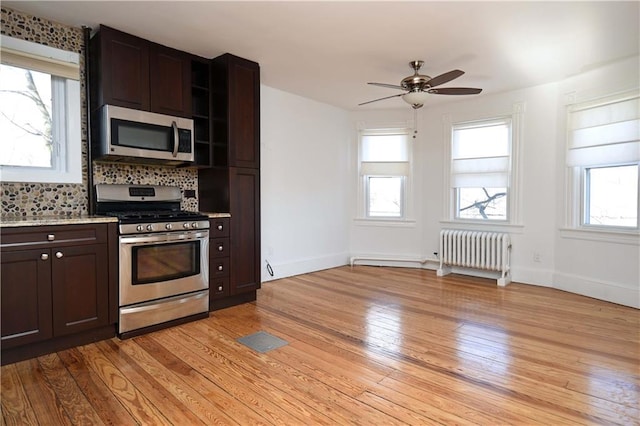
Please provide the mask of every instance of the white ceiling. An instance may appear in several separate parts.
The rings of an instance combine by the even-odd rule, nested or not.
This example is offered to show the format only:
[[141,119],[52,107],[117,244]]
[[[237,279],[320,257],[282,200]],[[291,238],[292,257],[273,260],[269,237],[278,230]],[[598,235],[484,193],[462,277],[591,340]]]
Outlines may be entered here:
[[[426,61],[421,73],[434,77],[453,69],[462,69],[467,74],[441,87],[463,86],[484,88],[483,95],[560,80],[583,71],[639,53],[640,2],[507,2],[354,1],[299,1],[291,2],[269,1],[192,2],[174,1],[139,2],[135,1],[2,1],[4,6],[70,25],[96,27],[102,24],[169,46],[210,58],[226,52],[260,62],[262,84],[347,109],[408,108],[399,97],[359,107],[358,103],[395,94],[396,90],[366,85],[370,81],[395,84],[412,73],[407,62],[418,59]],[[460,97],[432,95],[432,103],[462,99]]]

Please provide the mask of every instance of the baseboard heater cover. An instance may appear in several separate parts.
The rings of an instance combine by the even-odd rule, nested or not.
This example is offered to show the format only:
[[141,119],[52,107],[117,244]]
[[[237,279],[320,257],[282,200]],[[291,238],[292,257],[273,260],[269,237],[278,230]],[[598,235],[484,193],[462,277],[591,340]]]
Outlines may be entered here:
[[442,229],[440,233],[440,265],[437,271],[437,276],[444,276],[450,274],[452,266],[501,272],[501,276],[497,281],[497,285],[505,286],[511,282],[510,265],[510,259],[511,241],[508,233],[444,229]]

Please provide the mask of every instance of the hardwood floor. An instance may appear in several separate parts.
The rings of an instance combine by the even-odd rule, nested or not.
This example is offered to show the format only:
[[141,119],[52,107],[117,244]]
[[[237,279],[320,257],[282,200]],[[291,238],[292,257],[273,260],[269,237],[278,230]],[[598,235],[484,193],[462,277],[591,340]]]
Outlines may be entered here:
[[[315,424],[447,424],[545,424],[639,424],[640,311],[551,289],[513,283],[505,288],[495,287],[495,281],[454,275],[438,278],[434,271],[357,266],[343,267],[265,283],[256,302],[213,312],[209,318],[126,340],[113,339],[2,367],[1,425],[28,424],[54,425],[107,424],[119,425],[266,424],[306,425]],[[262,330],[289,341],[286,346],[261,354],[238,343],[235,339]]]

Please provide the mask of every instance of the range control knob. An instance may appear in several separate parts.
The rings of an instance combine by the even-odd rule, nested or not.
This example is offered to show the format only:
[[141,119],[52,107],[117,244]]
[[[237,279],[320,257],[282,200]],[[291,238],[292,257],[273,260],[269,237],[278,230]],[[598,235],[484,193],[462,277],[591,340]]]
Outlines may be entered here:
[[188,224],[190,223],[185,223],[187,222],[183,223],[183,228],[188,229],[190,225]]
[[142,232],[144,229],[145,228],[141,225],[138,225],[137,224],[136,229],[138,232]]
[[198,228],[198,223],[196,222],[192,222],[191,227],[194,228]]
[[153,231],[153,226],[150,224],[149,223],[146,227],[147,231]]
[[167,223],[165,226],[165,227],[167,230],[171,230],[173,226],[172,225],[171,223]]

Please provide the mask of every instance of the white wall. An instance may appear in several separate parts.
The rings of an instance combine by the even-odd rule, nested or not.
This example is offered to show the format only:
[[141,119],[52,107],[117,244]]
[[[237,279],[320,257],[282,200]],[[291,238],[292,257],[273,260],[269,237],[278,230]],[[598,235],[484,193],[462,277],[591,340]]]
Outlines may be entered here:
[[[264,281],[347,264],[349,249],[348,218],[348,203],[350,174],[348,113],[340,109],[262,85],[261,90],[261,177],[262,277]],[[273,268],[274,278],[266,272],[266,260]]]
[[[358,264],[390,265],[437,268],[432,253],[438,251],[438,236],[440,229],[447,227],[445,203],[445,152],[450,140],[444,118],[454,121],[486,118],[511,112],[516,103],[523,107],[521,141],[519,148],[519,219],[515,225],[501,228],[513,235],[512,272],[514,281],[556,288],[640,308],[640,255],[637,235],[623,238],[616,242],[588,239],[565,230],[566,193],[565,140],[565,94],[569,92],[586,99],[638,86],[638,57],[585,72],[563,81],[505,93],[462,98],[440,105],[424,106],[417,115],[418,133],[413,143],[413,205],[408,221],[401,226],[367,225],[357,218],[358,187],[357,168],[357,125],[361,122],[370,123],[411,121],[414,117],[410,108],[400,110],[344,111],[263,86],[262,119],[263,257],[272,262],[277,278],[348,263],[349,257],[377,258],[386,260],[359,259]],[[539,253],[539,261],[534,260],[534,253]]]

